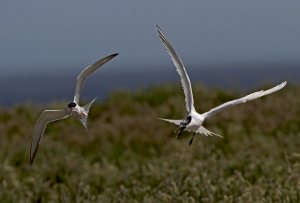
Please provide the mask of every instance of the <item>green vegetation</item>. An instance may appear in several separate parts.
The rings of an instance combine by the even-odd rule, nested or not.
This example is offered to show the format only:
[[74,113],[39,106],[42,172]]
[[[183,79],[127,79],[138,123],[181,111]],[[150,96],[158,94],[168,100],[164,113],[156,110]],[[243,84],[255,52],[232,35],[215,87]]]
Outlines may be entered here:
[[[147,202],[300,202],[300,87],[290,85],[279,92],[243,105],[234,107],[215,116],[205,122],[204,126],[216,133],[223,135],[224,139],[216,137],[197,136],[192,146],[188,148],[189,133],[184,133],[182,138],[176,139],[174,135],[175,126],[156,119],[157,117],[168,118],[181,118],[186,114],[183,94],[180,86],[166,86],[150,88],[133,94],[125,92],[114,93],[106,99],[92,106],[89,121],[89,130],[87,134],[79,122],[73,118],[49,124],[33,165],[29,166],[29,148],[32,130],[36,120],[44,108],[64,108],[64,102],[36,108],[30,105],[20,106],[8,109],[0,108],[0,202]],[[194,93],[197,112],[203,112],[228,100],[244,95],[237,93],[194,86]]]

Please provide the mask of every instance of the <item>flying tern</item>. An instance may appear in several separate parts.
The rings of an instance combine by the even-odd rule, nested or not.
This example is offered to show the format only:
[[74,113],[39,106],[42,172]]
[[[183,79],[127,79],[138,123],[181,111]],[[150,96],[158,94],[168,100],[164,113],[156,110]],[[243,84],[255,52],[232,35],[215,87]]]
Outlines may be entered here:
[[272,88],[265,90],[258,91],[243,97],[235,100],[229,101],[206,112],[202,114],[197,113],[194,107],[194,103],[192,89],[190,80],[185,68],[181,60],[175,51],[171,44],[167,39],[165,35],[162,31],[158,25],[157,29],[160,38],[164,46],[171,57],[172,60],[180,77],[185,97],[186,108],[188,113],[188,115],[183,119],[176,120],[159,118],[160,119],[174,124],[178,126],[175,132],[179,131],[177,138],[181,135],[182,131],[186,131],[193,132],[192,138],[190,139],[189,144],[190,145],[192,144],[195,134],[198,133],[203,134],[207,136],[211,136],[214,135],[222,137],[222,136],[212,132],[208,130],[202,126],[204,120],[210,117],[216,113],[221,111],[227,108],[235,105],[244,103],[275,92],[281,89],[286,85],[286,81]]
[[75,89],[74,97],[73,101],[69,103],[65,109],[57,110],[44,110],[37,121],[35,125],[31,141],[30,152],[30,164],[32,164],[34,159],[41,139],[44,133],[46,127],[48,123],[58,120],[68,118],[66,117],[72,116],[79,119],[87,131],[87,120],[90,108],[93,103],[96,99],[96,98],[81,107],[79,103],[80,96],[83,85],[86,78],[101,66],[110,60],[118,55],[118,52],[105,57],[99,60],[93,64],[88,66],[80,72],[77,78]]

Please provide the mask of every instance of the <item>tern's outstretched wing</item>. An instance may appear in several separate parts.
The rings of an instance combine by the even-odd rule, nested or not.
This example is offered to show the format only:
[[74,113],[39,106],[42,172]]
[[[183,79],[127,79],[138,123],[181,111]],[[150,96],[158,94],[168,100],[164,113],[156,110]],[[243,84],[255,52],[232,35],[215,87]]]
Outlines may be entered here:
[[77,104],[79,104],[79,100],[81,92],[85,79],[92,73],[101,66],[113,58],[118,55],[118,53],[114,53],[116,54],[113,54],[101,59],[95,63],[86,67],[84,70],[83,69],[79,75],[78,75],[76,84],[74,98],[74,102]]
[[188,112],[192,112],[190,111],[194,110],[194,105],[192,89],[189,77],[183,64],[181,60],[176,53],[174,49],[160,28],[157,25],[157,30],[162,41],[173,62],[180,77],[185,96],[186,108]]
[[68,117],[69,115],[66,111],[66,110],[62,109],[64,110],[47,110],[43,111],[43,112],[37,121],[35,125],[34,130],[32,137],[30,149],[30,163],[31,165],[33,161],[39,145],[41,138],[43,135],[46,127],[48,123],[53,121],[63,119]]
[[167,119],[159,118],[158,118],[158,119],[172,123],[176,125],[181,125],[179,124],[183,121],[181,120]]
[[218,106],[203,114],[204,117],[207,118],[222,110],[231,106],[239,104],[249,102],[247,101],[253,100],[258,98],[275,92],[281,89],[285,86],[287,82],[285,81],[278,85],[265,91],[263,90],[256,92],[253,93],[241,98],[227,102],[219,106]]

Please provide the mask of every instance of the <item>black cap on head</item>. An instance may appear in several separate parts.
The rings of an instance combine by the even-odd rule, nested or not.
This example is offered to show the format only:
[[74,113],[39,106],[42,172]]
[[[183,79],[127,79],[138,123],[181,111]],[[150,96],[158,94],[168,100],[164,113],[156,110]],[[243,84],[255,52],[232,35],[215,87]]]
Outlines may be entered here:
[[68,104],[68,107],[71,108],[76,106],[76,103],[72,102]]

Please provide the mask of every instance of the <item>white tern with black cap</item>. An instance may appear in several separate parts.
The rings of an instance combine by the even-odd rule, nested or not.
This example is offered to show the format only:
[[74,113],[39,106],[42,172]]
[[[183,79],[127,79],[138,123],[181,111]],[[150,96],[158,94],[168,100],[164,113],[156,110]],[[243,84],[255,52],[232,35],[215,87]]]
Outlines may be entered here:
[[46,127],[48,123],[58,120],[68,118],[66,117],[72,116],[79,119],[85,128],[87,130],[87,120],[90,108],[93,103],[96,99],[96,98],[87,104],[81,107],[79,103],[80,96],[83,85],[86,78],[101,66],[119,54],[115,53],[101,59],[95,63],[86,67],[85,69],[81,71],[77,78],[74,97],[74,100],[68,104],[68,105],[65,109],[57,110],[47,110],[43,111],[36,123],[34,129],[31,141],[30,150],[30,164],[32,164],[36,154],[41,138],[43,135]]

